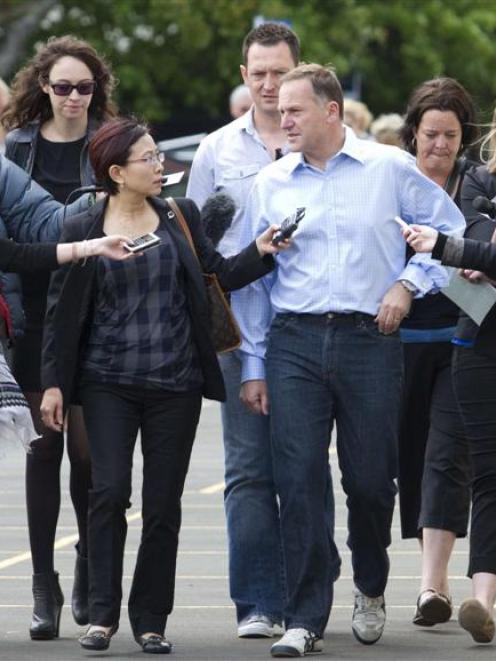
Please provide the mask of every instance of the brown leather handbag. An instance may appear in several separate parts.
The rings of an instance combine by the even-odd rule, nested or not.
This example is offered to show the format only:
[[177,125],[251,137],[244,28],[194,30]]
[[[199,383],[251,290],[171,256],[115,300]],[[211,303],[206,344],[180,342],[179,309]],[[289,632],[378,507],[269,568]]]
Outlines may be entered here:
[[[216,353],[225,353],[237,349],[241,344],[241,335],[239,327],[217,278],[216,274],[208,273],[203,273],[204,282],[208,298],[210,334]],[[166,200],[177,222],[187,239],[194,254],[198,257],[188,225],[179,207],[173,198],[168,197]]]

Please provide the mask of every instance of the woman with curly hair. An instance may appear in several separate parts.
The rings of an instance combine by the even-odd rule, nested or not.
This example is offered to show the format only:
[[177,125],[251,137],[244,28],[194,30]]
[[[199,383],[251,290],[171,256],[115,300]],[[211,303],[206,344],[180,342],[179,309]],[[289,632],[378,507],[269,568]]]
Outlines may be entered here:
[[[117,113],[111,98],[114,81],[110,68],[89,43],[70,36],[49,39],[16,76],[12,85],[12,99],[2,115],[2,123],[9,132],[6,138],[6,156],[23,168],[62,204],[76,188],[93,184],[93,174],[88,155],[88,142],[101,123]],[[33,565],[34,610],[30,633],[32,639],[51,639],[58,636],[63,597],[54,567],[54,543],[60,504],[60,469],[64,442],[62,432],[55,432],[43,426],[39,412],[41,399],[40,362],[43,319],[45,314],[49,275],[48,271],[34,275],[23,274],[22,283],[25,332],[15,343],[13,367],[15,375],[29,403],[36,427],[42,438],[27,457],[26,490],[29,532]],[[75,621],[83,626],[88,620],[87,587],[87,523],[88,491],[90,487],[90,463],[85,429],[79,407],[72,407],[68,413],[67,446],[71,467],[70,492],[76,514],[79,533],[72,601],[72,610]]]

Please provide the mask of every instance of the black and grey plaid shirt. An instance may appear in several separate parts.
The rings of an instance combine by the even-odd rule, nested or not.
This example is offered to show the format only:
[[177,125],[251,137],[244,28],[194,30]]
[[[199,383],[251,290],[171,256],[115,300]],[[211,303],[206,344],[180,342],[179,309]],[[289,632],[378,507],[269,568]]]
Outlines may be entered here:
[[97,289],[94,317],[83,361],[82,379],[179,391],[201,390],[203,380],[196,348],[192,340],[191,322],[187,311],[183,269],[180,264],[176,248],[162,222],[156,233],[161,239],[160,246],[147,251],[141,256],[121,262],[98,258],[97,273]]

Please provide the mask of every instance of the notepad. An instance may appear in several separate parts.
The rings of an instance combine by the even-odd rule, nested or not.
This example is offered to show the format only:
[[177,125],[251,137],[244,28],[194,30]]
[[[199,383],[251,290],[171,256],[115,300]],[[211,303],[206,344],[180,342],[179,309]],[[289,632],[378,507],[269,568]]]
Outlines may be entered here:
[[473,283],[460,276],[456,270],[452,276],[449,285],[441,290],[442,292],[479,325],[480,325],[488,313],[496,303],[496,288],[489,283],[484,281],[477,283]]

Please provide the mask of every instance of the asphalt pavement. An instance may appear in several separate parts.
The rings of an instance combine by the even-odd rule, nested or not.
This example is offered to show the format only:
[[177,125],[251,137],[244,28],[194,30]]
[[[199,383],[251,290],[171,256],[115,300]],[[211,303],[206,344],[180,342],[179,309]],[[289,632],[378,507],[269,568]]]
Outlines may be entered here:
[[[236,637],[235,611],[229,598],[227,549],[222,496],[223,462],[219,408],[215,403],[205,402],[183,500],[183,519],[178,560],[175,609],[168,622],[167,634],[174,644],[173,655],[179,661],[252,661],[270,658],[270,640],[241,640]],[[20,447],[1,448],[0,467],[0,660],[67,661],[80,658],[143,659],[143,653],[133,640],[124,606],[119,631],[112,640],[110,650],[100,654],[84,652],[76,642],[83,629],[72,620],[69,604],[75,555],[74,544],[77,539],[74,515],[68,492],[68,463],[64,457],[62,481],[62,506],[57,535],[56,562],[66,600],[62,617],[60,639],[52,641],[31,641],[28,632],[32,606],[31,587],[31,570],[24,500],[24,455]],[[350,560],[346,545],[346,506],[340,485],[336,457],[333,450],[331,457],[337,505],[337,543],[343,558],[342,574],[335,588],[335,603],[326,632],[322,659],[346,660],[443,661],[496,658],[495,645],[477,646],[455,621],[430,629],[419,629],[411,624],[419,582],[420,558],[416,541],[401,541],[398,517],[394,519],[390,579],[386,595],[387,625],[382,639],[374,646],[363,646],[352,637],[350,625],[353,599]],[[124,605],[127,599],[140,531],[140,499],[141,459],[138,443],[134,469],[134,485],[125,562]],[[470,594],[470,582],[465,576],[467,561],[467,540],[457,542],[450,568],[450,583],[455,605]]]

